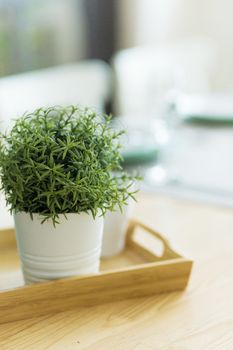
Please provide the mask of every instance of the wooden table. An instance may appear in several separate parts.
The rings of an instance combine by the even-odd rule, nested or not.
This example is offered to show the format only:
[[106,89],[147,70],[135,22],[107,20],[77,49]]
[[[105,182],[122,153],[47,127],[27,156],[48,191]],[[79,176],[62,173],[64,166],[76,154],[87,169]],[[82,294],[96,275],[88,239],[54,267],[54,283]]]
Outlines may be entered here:
[[135,211],[136,217],[146,221],[169,237],[186,255],[194,259],[194,266],[190,282],[186,291],[172,293],[151,297],[115,302],[88,308],[77,309],[59,314],[5,324],[0,326],[0,350],[7,350],[74,350],[78,349],[111,350],[233,350],[233,215],[232,210],[219,207],[210,206],[159,196],[142,195]]

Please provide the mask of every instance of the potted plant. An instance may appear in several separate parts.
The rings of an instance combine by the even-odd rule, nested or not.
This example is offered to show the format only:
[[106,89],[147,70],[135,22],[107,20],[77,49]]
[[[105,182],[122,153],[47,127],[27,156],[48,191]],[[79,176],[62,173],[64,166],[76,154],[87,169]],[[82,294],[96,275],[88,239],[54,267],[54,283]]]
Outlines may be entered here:
[[[134,192],[131,187],[135,179],[123,172],[120,165],[121,160],[119,138],[122,132],[113,132],[110,127],[110,118],[105,116],[98,116],[94,111],[73,106],[63,107],[40,108],[16,120],[11,130],[5,134],[1,134],[0,151],[0,164],[1,188],[5,194],[6,200],[14,217],[15,223],[17,244],[22,266],[24,277],[26,283],[39,282],[76,275],[87,274],[98,272],[103,228],[103,217],[106,212],[125,205]],[[118,171],[118,176],[111,176],[114,171]]]
[[103,236],[101,256],[103,258],[109,258],[115,256],[119,254],[124,250],[125,246],[127,228],[129,219],[131,218],[134,208],[134,200],[129,200],[127,204],[123,206],[122,210],[117,209],[113,212],[107,212],[105,217],[104,224]]
[[[126,242],[126,235],[128,223],[132,216],[135,206],[135,202],[134,198],[129,198],[125,204],[119,208],[117,208],[113,211],[108,211],[105,216],[103,234],[101,256],[103,258],[110,258],[119,254],[124,250]],[[138,182],[136,182],[136,178],[138,180],[141,178],[138,176],[136,176],[132,185],[132,178],[129,184],[131,189],[138,190],[139,186]],[[119,176],[115,174],[114,176]]]

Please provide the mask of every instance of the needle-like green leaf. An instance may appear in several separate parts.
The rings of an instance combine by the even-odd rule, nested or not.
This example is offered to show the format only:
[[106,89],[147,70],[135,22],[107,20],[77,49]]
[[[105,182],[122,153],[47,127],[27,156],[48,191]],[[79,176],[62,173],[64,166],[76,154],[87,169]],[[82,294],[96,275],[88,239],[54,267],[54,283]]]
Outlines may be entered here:
[[[55,226],[58,222],[58,214],[87,212],[95,216],[100,214],[104,215],[107,210],[113,210],[117,207],[122,208],[129,198],[134,198],[135,191],[131,188],[136,178],[123,172],[120,164],[121,160],[119,138],[122,133],[112,131],[110,125],[111,118],[107,116],[100,116],[93,110],[80,108],[75,106],[61,107],[40,108],[29,114],[25,114],[17,120],[9,133],[0,135],[0,165],[1,189],[5,192],[6,200],[12,212],[29,212],[32,218],[34,213],[39,213],[43,216],[42,221],[51,219]],[[113,175],[116,171],[117,177]]]

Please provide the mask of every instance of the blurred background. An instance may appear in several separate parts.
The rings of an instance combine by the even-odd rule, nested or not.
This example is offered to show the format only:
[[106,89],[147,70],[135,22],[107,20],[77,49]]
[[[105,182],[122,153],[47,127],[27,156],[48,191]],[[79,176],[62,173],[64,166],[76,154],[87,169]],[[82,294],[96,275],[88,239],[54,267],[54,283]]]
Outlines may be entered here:
[[[155,193],[161,193],[233,207],[233,23],[232,19],[233,5],[232,0],[163,0],[33,0],[0,0],[0,131],[8,129],[12,119],[27,111],[43,105],[60,104],[75,104],[86,105],[114,115],[113,128],[127,128],[128,134],[121,140],[125,146],[123,152],[124,166],[131,170],[138,169],[144,175],[143,190]],[[1,226],[12,226],[11,218],[6,212],[4,200],[0,200]]]

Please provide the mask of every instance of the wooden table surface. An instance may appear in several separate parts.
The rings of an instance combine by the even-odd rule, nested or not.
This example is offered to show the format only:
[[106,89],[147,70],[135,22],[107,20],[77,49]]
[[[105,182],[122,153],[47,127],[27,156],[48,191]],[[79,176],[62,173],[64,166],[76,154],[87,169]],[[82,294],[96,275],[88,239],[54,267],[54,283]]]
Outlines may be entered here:
[[43,317],[0,325],[0,350],[6,350],[65,350],[88,349],[101,350],[233,350],[233,214],[231,209],[204,205],[162,196],[141,195],[135,211],[135,217],[142,219],[166,235],[186,256],[194,259],[194,267],[188,288],[183,292],[178,292],[137,299],[111,303],[88,308],[84,308]]

